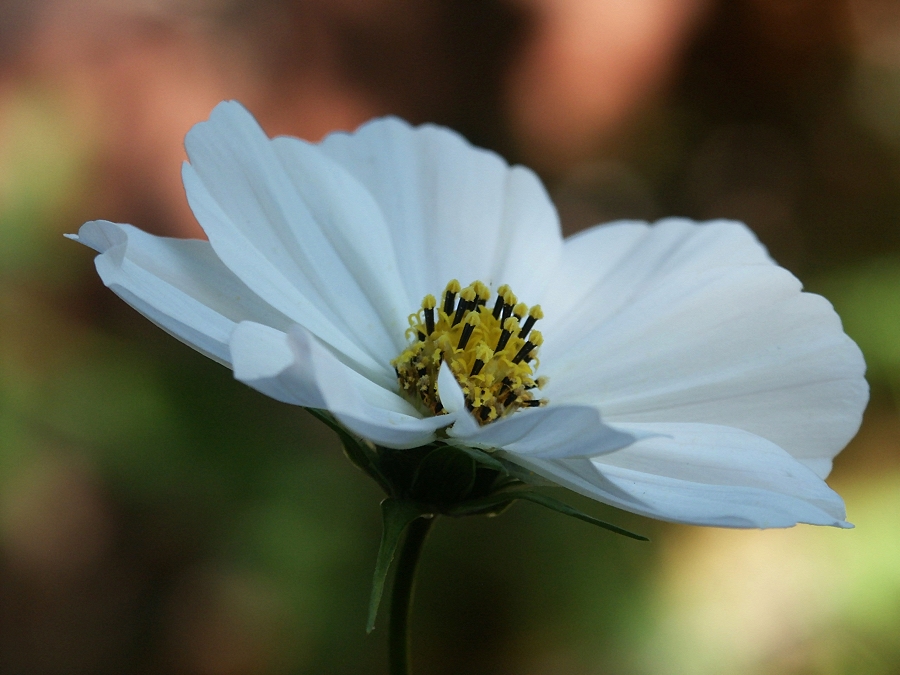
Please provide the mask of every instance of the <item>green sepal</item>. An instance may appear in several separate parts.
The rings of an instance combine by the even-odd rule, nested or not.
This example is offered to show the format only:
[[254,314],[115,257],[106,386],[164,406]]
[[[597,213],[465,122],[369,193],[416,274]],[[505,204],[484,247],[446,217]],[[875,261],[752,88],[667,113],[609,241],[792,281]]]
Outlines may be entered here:
[[492,454],[482,450],[462,445],[455,445],[454,443],[453,447],[469,456],[478,464],[495,470],[501,473],[505,474],[509,473],[505,464],[492,455]]
[[481,516],[494,517],[500,515],[510,507],[514,502],[516,498],[497,494],[484,498],[468,501],[450,510],[446,511],[446,515],[454,517],[467,516]]
[[371,633],[375,626],[378,611],[383,594],[388,572],[402,536],[408,525],[418,518],[422,517],[431,518],[435,515],[416,502],[405,500],[401,501],[389,497],[381,502],[381,506],[383,521],[383,530],[374,573],[366,629],[367,633]]
[[502,453],[498,453],[492,456],[502,467],[502,469],[508,476],[528,485],[536,487],[559,487],[558,484],[520,465],[508,460]]
[[454,504],[463,501],[470,495],[475,483],[476,475],[476,461],[469,453],[463,452],[452,446],[442,445],[435,448],[420,461],[413,475],[409,493],[412,499],[436,505]]
[[576,509],[563,502],[542,493],[534,491],[523,491],[517,494],[517,498],[527,500],[557,512],[583,521],[624,536],[641,541],[650,541],[647,537],[629,531],[617,526],[595,518]]
[[554,498],[539,492],[527,489],[512,489],[514,490],[501,491],[480,499],[471,500],[445,511],[446,515],[455,516],[484,515],[496,515],[509,506],[514,500],[526,500],[540,505],[562,514],[575,518],[618,534],[642,541],[650,541],[647,537],[629,531],[609,523],[602,521],[580,511]]
[[363,439],[358,439],[353,436],[326,411],[307,407],[308,412],[328,426],[337,433],[341,441],[346,456],[353,464],[373,478],[387,494],[391,494],[392,490],[390,484],[379,467],[379,461],[375,448],[367,441]]
[[469,500],[444,510],[443,514],[453,517],[460,517],[478,515],[497,515],[510,506],[513,502],[519,498],[519,494],[522,490],[508,490],[494,493],[485,497]]

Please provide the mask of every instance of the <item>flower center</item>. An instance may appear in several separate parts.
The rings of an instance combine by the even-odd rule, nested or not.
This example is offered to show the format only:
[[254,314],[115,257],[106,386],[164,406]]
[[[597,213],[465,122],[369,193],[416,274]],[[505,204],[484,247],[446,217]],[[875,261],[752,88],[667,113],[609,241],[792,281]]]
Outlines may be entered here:
[[533,390],[541,388],[547,378],[534,378],[532,366],[538,366],[537,351],[543,340],[541,333],[533,329],[535,322],[544,317],[539,305],[531,307],[519,302],[509,287],[503,284],[497,291],[496,300],[489,306],[491,292],[484,283],[477,280],[463,290],[456,279],[447,284],[440,307],[433,295],[426,295],[419,311],[409,316],[410,327],[405,333],[412,343],[393,362],[401,389],[412,401],[436,415],[444,412],[437,390],[437,382],[442,362],[446,362],[460,385],[468,408],[482,425],[522,408],[543,406],[545,401],[534,397]]

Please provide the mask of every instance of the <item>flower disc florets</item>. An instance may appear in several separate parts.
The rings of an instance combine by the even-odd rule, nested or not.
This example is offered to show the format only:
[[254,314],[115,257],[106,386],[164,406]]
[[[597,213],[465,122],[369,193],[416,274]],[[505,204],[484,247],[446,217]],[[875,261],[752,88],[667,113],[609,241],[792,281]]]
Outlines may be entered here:
[[483,282],[475,281],[463,290],[455,278],[447,284],[440,306],[433,295],[425,296],[420,311],[410,315],[407,336],[412,342],[393,362],[402,391],[414,402],[434,414],[441,414],[444,410],[436,387],[442,362],[446,362],[459,383],[466,400],[467,407],[482,425],[522,408],[543,406],[545,401],[534,397],[534,390],[543,386],[546,378],[534,378],[533,365],[538,366],[537,351],[543,340],[541,333],[532,328],[544,316],[539,305],[529,307],[518,300],[507,285],[500,286],[494,303],[489,303],[491,292]]

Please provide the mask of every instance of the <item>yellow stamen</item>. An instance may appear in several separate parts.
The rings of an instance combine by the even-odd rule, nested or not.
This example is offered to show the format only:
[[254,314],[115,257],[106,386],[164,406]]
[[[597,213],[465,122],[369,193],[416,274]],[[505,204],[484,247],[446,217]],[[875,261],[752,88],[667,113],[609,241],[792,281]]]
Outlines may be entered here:
[[402,392],[416,405],[433,415],[445,412],[437,392],[437,379],[442,363],[446,362],[463,390],[467,406],[482,425],[523,408],[544,405],[545,401],[534,397],[533,391],[541,388],[546,381],[545,377],[534,379],[534,369],[537,365],[537,351],[543,340],[541,333],[531,328],[544,316],[539,306],[530,307],[519,302],[508,286],[498,287],[496,302],[490,303],[490,288],[477,280],[464,289],[453,279],[444,290],[440,307],[434,295],[425,296],[420,312],[410,315],[407,336],[411,344],[393,362]]

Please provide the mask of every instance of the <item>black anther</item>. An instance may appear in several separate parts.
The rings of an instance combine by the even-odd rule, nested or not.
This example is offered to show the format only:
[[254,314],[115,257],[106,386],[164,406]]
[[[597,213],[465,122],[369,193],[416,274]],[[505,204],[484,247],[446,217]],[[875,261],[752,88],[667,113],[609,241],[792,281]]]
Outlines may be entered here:
[[474,376],[478,375],[486,363],[480,359],[476,359],[470,372],[470,376]]
[[495,303],[492,314],[495,319],[499,318],[504,306],[503,296],[498,296]]
[[518,335],[519,338],[524,338],[530,331],[536,322],[538,320],[533,316],[529,315]]
[[534,344],[527,340],[526,342],[515,356],[512,361],[515,364],[517,364],[527,357],[528,357],[531,351],[535,346]]
[[469,308],[469,303],[462,298],[460,298],[452,324],[453,327],[459,324],[466,312]]
[[455,299],[456,293],[449,291],[446,291],[443,309],[445,314],[449,316],[453,312],[454,308]]
[[507,344],[512,334],[510,331],[504,329],[501,333],[498,343],[493,353],[497,353],[503,350]]
[[474,330],[474,324],[468,323],[464,325],[457,348],[460,349],[464,349],[466,346]]

